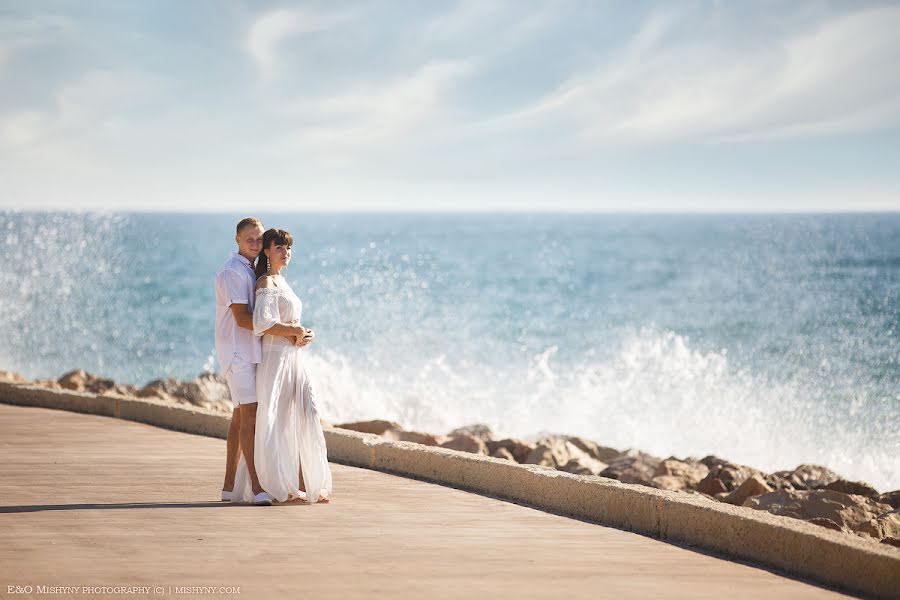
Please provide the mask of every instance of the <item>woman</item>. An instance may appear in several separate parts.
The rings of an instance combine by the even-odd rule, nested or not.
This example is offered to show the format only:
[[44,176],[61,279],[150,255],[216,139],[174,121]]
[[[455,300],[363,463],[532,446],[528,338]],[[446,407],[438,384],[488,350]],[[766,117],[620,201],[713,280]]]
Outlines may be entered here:
[[[324,434],[319,420],[314,391],[305,369],[302,348],[314,340],[314,333],[300,325],[302,303],[282,276],[291,258],[292,235],[285,230],[269,229],[263,236],[263,250],[256,267],[257,280],[253,322],[254,335],[262,336],[262,359],[256,374],[258,404],[255,434],[255,465],[261,487],[277,502],[302,501],[327,503],[332,490],[332,478],[327,456]],[[242,456],[235,483],[233,501],[250,502],[253,497],[247,469]]]

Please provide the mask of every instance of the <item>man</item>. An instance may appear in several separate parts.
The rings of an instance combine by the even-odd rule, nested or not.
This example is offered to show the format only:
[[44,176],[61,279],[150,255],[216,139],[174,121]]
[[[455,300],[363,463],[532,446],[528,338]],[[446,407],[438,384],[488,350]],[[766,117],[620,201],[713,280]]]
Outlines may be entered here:
[[238,248],[217,272],[215,280],[216,304],[215,343],[218,360],[228,386],[234,406],[232,419],[227,438],[226,453],[226,471],[221,497],[223,501],[231,501],[239,456],[242,451],[249,473],[254,496],[252,504],[271,505],[273,500],[261,487],[257,476],[254,459],[254,446],[257,402],[256,393],[256,370],[262,355],[260,338],[253,334],[252,318],[256,283],[254,264],[262,249],[263,225],[258,219],[250,217],[241,220],[237,225],[235,238]]

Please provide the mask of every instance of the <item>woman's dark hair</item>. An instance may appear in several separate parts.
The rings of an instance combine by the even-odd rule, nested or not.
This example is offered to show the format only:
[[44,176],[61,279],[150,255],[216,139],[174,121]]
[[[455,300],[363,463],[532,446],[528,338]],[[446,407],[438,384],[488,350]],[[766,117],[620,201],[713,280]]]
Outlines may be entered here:
[[255,272],[257,279],[261,277],[267,273],[269,269],[268,257],[264,254],[266,249],[270,249],[272,245],[284,245],[291,246],[293,243],[293,238],[291,234],[285,230],[272,228],[266,231],[263,236],[262,250],[256,263]]

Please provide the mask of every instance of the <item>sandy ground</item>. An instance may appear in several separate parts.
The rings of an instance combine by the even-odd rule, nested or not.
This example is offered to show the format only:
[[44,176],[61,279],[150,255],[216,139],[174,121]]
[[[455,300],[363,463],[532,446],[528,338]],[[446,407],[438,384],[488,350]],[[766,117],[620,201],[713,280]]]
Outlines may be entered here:
[[[338,598],[592,598],[840,598],[841,594],[752,565],[739,563],[620,530],[587,523],[455,489],[363,469],[333,464],[334,493],[331,505],[255,507],[217,502],[224,465],[225,442],[111,418],[0,404],[0,597],[49,597],[48,586],[151,586],[149,593],[130,590],[108,595],[92,589],[75,594],[53,593],[53,597],[212,597],[277,598],[310,594]],[[211,590],[193,594],[179,586],[208,586]]]

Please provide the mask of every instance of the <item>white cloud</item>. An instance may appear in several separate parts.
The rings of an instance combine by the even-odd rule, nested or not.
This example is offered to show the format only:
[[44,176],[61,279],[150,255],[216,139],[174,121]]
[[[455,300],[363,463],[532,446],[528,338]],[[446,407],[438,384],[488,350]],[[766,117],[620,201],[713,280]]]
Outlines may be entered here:
[[900,125],[900,74],[890,66],[900,52],[900,7],[890,6],[829,18],[813,29],[772,41],[761,36],[751,46],[731,44],[725,35],[710,38],[681,32],[686,24],[695,29],[703,15],[667,13],[653,15],[630,41],[595,68],[575,75],[529,106],[482,125],[507,130],[556,124],[562,131],[575,131],[586,144],[603,145],[637,141],[652,143],[682,139],[730,140],[852,131]]
[[279,46],[290,37],[312,32],[328,30],[357,16],[355,11],[346,11],[319,13],[303,9],[279,9],[264,13],[254,21],[249,30],[246,42],[247,50],[261,71],[264,79],[272,79],[277,75],[281,62]]
[[436,127],[448,126],[452,109],[447,100],[454,87],[478,70],[477,62],[470,60],[430,61],[411,72],[376,85],[371,85],[331,95],[325,95],[313,100],[296,102],[289,107],[290,112],[314,124],[301,127],[290,134],[289,147],[306,149],[319,158],[330,161],[340,157],[340,162],[350,161],[358,155],[376,148],[380,151],[427,134]]
[[70,19],[55,15],[36,15],[32,16],[0,16],[0,73],[4,71],[5,64],[18,52],[59,41],[63,37],[76,31],[75,23]]

